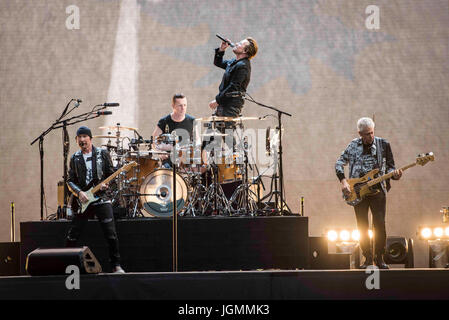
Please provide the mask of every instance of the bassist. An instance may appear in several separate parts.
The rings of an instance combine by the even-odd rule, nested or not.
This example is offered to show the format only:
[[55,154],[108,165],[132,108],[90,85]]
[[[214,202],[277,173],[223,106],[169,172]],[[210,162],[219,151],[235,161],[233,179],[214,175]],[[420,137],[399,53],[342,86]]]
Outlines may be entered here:
[[[387,140],[374,136],[374,129],[375,125],[372,119],[368,118],[360,118],[357,123],[358,132],[360,137],[353,140],[343,152],[336,162],[335,167],[337,176],[340,181],[343,194],[347,195],[351,193],[350,187],[345,177],[344,166],[349,164],[349,178],[360,178],[368,172],[374,169],[379,169],[380,175],[394,171],[392,179],[399,180],[402,175],[402,170],[396,170],[393,156],[390,145]],[[366,261],[359,268],[365,268],[374,263],[381,269],[389,269],[383,259],[383,254],[385,253],[386,239],[385,217],[386,211],[386,194],[390,188],[389,179],[371,187],[373,188],[379,188],[381,191],[372,196],[368,196],[354,207],[357,223],[357,227],[360,233],[360,246]],[[373,217],[374,235],[374,257],[368,234],[369,223],[368,220],[368,211],[370,208]]]
[[[95,185],[99,183],[114,172],[111,159],[108,150],[93,147],[91,130],[87,126],[82,126],[77,130],[76,139],[80,150],[73,154],[70,161],[69,175],[67,184],[71,192],[82,202],[88,201],[85,191],[87,191],[91,185]],[[66,237],[66,247],[75,247],[80,236],[89,218],[93,218],[95,214],[99,220],[101,228],[109,247],[109,256],[112,269],[114,273],[125,273],[120,264],[119,244],[116,231],[111,201],[101,197],[99,201],[90,204],[86,211],[82,213],[75,213]],[[108,184],[102,184],[100,190],[104,191],[108,188]]]

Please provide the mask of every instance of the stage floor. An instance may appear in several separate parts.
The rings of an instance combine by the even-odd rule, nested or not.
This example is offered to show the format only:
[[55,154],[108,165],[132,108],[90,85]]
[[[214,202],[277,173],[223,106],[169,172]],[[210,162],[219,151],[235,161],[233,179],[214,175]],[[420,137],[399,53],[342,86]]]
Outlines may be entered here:
[[391,269],[378,271],[378,288],[368,289],[366,283],[374,285],[373,275],[363,270],[279,270],[212,272],[165,272],[114,274],[97,274],[81,275],[79,289],[66,289],[66,281],[69,275],[49,276],[34,276],[0,277],[0,300],[13,299],[66,300],[110,300],[114,299],[133,300],[176,300],[180,302],[191,300],[310,300],[434,300],[449,299],[449,269]]

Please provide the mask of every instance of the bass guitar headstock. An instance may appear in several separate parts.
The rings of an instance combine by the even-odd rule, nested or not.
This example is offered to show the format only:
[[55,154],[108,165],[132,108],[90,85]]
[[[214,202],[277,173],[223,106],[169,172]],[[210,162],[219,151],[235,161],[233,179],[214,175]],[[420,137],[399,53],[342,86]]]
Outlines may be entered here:
[[430,153],[423,154],[419,154],[416,159],[416,163],[419,165],[423,166],[429,162],[430,161],[434,161],[435,158],[433,152],[428,152]]

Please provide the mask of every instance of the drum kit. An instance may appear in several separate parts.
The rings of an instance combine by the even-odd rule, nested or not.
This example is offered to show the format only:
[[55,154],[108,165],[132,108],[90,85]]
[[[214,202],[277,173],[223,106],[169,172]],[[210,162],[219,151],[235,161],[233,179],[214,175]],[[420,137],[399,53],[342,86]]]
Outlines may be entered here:
[[[252,216],[260,214],[258,203],[260,196],[257,190],[258,182],[248,176],[248,142],[234,133],[243,128],[243,122],[260,119],[255,117],[246,117],[234,118],[213,116],[194,120],[196,124],[207,129],[189,141],[178,141],[176,134],[163,134],[154,139],[146,140],[137,132],[137,128],[120,126],[99,127],[109,131],[107,135],[94,136],[93,139],[107,139],[107,143],[101,145],[109,150],[114,165],[117,169],[133,161],[138,165],[127,172],[121,173],[110,186],[108,192],[114,207],[120,209],[120,218],[159,217],[171,217],[173,213],[173,170],[170,166],[176,166],[176,207],[178,216],[210,216],[214,215],[227,216]],[[162,144],[170,146],[169,151],[164,151],[158,147]],[[232,146],[226,145],[223,141],[232,142]],[[134,138],[127,137],[128,133],[134,134]]]

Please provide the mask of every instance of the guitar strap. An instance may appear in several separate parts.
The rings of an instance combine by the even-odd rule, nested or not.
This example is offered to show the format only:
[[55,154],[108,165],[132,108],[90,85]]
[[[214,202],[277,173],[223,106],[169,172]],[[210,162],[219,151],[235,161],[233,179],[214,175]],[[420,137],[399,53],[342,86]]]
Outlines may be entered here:
[[[386,158],[383,156],[384,152],[382,144],[382,139],[377,137],[375,137],[375,143],[377,151],[377,159],[380,171],[380,175],[384,175],[386,172]],[[382,189],[384,190],[385,194],[391,189],[391,187],[389,179],[388,178],[385,182],[385,186],[383,182],[381,182]]]
[[96,158],[96,166],[97,176],[100,182],[103,178],[103,160],[101,154],[102,149],[100,148],[95,148]]

